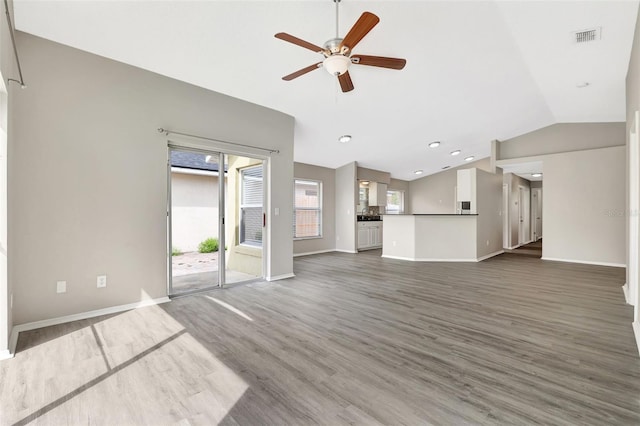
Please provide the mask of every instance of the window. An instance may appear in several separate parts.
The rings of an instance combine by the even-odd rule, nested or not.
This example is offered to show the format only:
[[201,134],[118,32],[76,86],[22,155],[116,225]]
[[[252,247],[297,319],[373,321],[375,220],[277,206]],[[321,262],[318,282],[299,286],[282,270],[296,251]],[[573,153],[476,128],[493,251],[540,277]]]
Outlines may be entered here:
[[298,239],[309,238],[318,238],[322,236],[321,217],[322,201],[321,197],[322,191],[321,181],[301,180],[296,179],[294,187],[294,204],[293,227],[294,238]]
[[404,191],[396,190],[388,190],[387,194],[386,213],[390,213],[392,214],[397,213],[399,214],[404,212]]
[[262,165],[242,169],[240,173],[241,180],[240,199],[239,243],[259,247],[262,247],[263,207],[263,182]]

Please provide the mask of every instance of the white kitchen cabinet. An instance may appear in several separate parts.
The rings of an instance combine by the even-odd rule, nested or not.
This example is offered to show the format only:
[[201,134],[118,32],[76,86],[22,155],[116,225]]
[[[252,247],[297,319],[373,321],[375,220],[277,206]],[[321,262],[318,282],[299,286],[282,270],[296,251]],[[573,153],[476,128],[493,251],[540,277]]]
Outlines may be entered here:
[[362,221],[358,223],[358,250],[380,248],[382,245],[382,221]]
[[387,202],[387,184],[378,182],[370,182],[369,187],[369,206],[386,206]]

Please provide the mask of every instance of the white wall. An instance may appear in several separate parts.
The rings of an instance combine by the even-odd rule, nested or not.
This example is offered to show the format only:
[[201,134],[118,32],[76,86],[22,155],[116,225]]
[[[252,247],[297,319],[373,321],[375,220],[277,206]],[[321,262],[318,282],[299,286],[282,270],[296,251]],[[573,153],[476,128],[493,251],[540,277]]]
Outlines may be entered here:
[[219,226],[218,220],[219,204],[218,176],[198,174],[183,172],[171,172],[172,227],[172,246],[182,252],[188,252],[197,251],[200,243],[208,238],[218,238]]
[[294,163],[294,177],[297,179],[308,179],[322,182],[322,238],[307,239],[294,241],[294,254],[300,254],[311,253],[335,250],[336,246],[335,229],[335,222],[336,210],[335,206],[336,200],[335,187],[336,171],[333,169],[302,163]]
[[[7,231],[8,217],[8,160],[11,154],[8,142],[13,136],[12,120],[14,115],[12,111],[13,97],[21,91],[20,86],[15,83],[9,83],[5,86],[8,78],[18,78],[17,70],[7,20],[3,17],[0,21],[0,81],[0,360],[9,356],[9,340],[13,324],[11,300],[13,289],[13,281],[10,276],[11,272],[8,267],[11,254]],[[13,1],[9,0],[9,12],[13,17]]]
[[353,162],[345,165],[335,170],[335,208],[336,250],[354,253],[357,251],[356,226],[356,217],[355,210],[357,205],[358,195],[357,170],[357,164]]
[[544,156],[544,190],[543,209],[544,225],[543,258],[580,262],[589,262],[624,266],[626,262],[625,239],[625,147],[621,146]]
[[[293,150],[294,119],[282,113],[19,32],[18,42],[24,69],[29,71],[29,87],[16,96],[14,107],[14,136],[9,142],[9,245],[13,247],[9,265],[14,286],[14,323],[21,324],[166,296],[167,283],[166,276],[167,137],[156,132],[161,127],[215,138],[281,150],[271,156],[268,192],[272,198],[267,210],[270,262],[267,266],[267,277],[291,276],[293,272],[292,212]],[[96,289],[96,277],[99,273],[108,275],[108,286],[103,289]],[[67,293],[56,295],[55,286],[57,280],[67,280]],[[272,214],[279,207],[279,216]]]
[[490,159],[486,158],[473,162],[469,163],[418,179],[409,182],[409,200],[410,210],[406,211],[413,213],[448,214],[455,213],[456,207],[455,188],[457,184],[457,170],[464,169],[476,168],[490,172]]
[[[639,9],[636,25],[630,60],[626,78],[626,128],[625,139],[628,146],[629,143],[629,136],[633,127],[636,126],[635,117],[637,111],[640,111],[640,11]],[[638,348],[640,352],[640,291],[636,291],[636,300],[630,302],[634,305],[634,320],[633,327]],[[629,206],[627,196],[627,207]],[[629,178],[627,173],[627,180]],[[627,240],[627,246],[629,245]]]

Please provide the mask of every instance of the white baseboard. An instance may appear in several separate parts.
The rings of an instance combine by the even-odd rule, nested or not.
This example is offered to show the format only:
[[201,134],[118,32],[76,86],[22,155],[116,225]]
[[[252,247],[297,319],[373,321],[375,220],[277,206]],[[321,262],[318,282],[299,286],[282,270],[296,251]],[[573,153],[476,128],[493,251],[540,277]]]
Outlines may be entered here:
[[12,330],[9,345],[10,354],[14,354],[17,344],[19,332],[32,330],[41,328],[99,316],[112,314],[143,307],[165,303],[171,301],[167,296],[155,299],[148,299],[129,304],[115,306],[81,313],[27,323],[14,326]]
[[354,254],[356,254],[358,253],[357,249],[356,251],[349,250],[337,249],[333,250],[337,252],[338,252]]
[[484,256],[483,256],[477,259],[478,263],[479,262],[487,259],[504,253],[504,250],[500,250]]
[[635,337],[636,343],[638,350],[639,356],[640,354],[640,322],[636,321],[635,320],[632,324],[633,329]]
[[0,351],[0,361],[8,359],[13,358],[14,354],[7,349]]
[[477,260],[473,258],[466,259],[448,258],[450,259],[442,258],[414,258],[397,256],[385,255],[384,254],[380,257],[391,259],[400,260],[412,261],[417,262],[476,262]]
[[288,274],[284,274],[276,276],[268,277],[266,277],[266,281],[268,281],[270,282],[285,279],[296,277],[294,273],[290,273]]
[[571,263],[575,263],[593,265],[603,266],[616,267],[626,268],[626,264],[615,263],[603,262],[599,262],[587,261],[568,259],[554,258],[544,257],[543,255],[542,260],[554,261]]
[[321,254],[330,252],[334,252],[337,250],[333,249],[327,249],[325,250],[315,251],[311,252],[299,253],[293,255],[293,257],[297,257],[310,255]]
[[633,305],[632,301],[630,299],[629,288],[629,284],[627,283],[625,283],[622,287],[626,303],[630,305]]

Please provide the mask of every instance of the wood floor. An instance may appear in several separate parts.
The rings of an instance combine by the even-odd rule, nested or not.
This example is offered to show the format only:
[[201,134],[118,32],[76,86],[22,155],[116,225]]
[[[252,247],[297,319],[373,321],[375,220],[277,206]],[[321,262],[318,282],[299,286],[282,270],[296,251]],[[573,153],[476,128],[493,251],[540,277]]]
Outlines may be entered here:
[[631,328],[632,310],[623,299],[624,269],[543,261],[527,256],[505,254],[480,263],[416,263],[380,258],[380,251],[351,254],[333,253],[296,258],[294,279],[270,283],[259,282],[177,299],[164,305],[22,333],[16,358],[0,363],[0,424],[182,425],[199,424],[253,425],[360,424],[487,424],[640,425],[640,363]]

